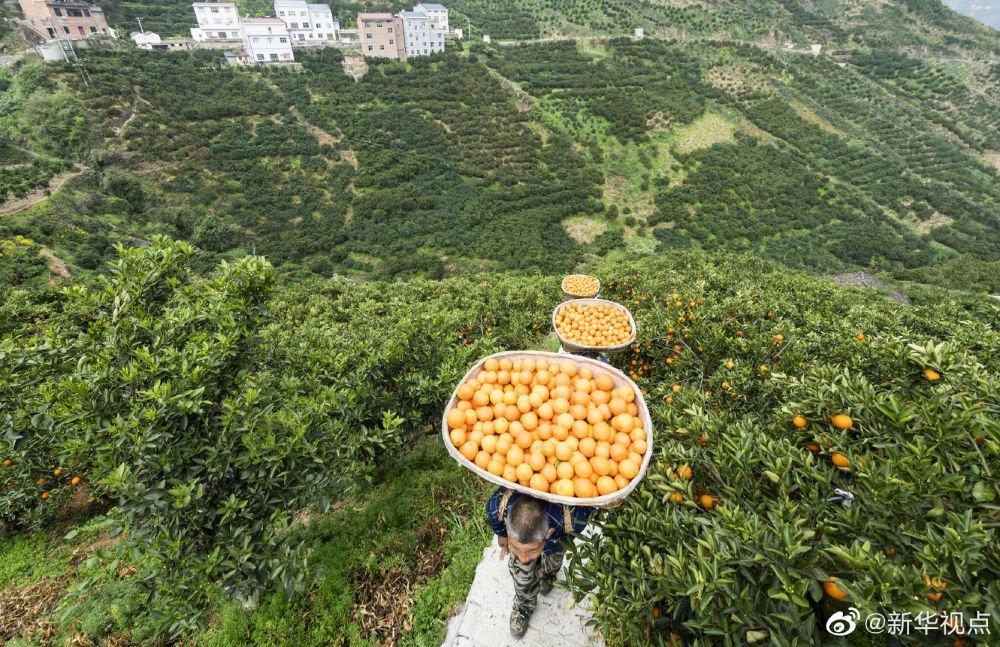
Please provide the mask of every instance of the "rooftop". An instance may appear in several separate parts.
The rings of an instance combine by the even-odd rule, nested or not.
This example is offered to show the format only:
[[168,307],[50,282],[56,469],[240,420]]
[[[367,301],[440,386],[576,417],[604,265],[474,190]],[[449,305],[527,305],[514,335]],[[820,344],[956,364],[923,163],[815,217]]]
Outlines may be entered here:
[[398,14],[401,18],[414,19],[427,19],[427,15],[421,12],[411,11],[403,11]]
[[311,3],[307,5],[309,9],[316,10],[322,10],[332,12],[328,4],[323,4]]
[[279,18],[271,17],[264,18],[243,18],[242,22],[246,24],[278,24],[283,25],[285,24],[283,20]]
[[192,6],[228,6],[235,7],[237,3],[233,2],[194,2]]
[[435,3],[421,3],[416,5],[424,9],[431,10],[448,10],[444,5]]
[[390,13],[358,13],[358,20],[391,20],[394,16]]

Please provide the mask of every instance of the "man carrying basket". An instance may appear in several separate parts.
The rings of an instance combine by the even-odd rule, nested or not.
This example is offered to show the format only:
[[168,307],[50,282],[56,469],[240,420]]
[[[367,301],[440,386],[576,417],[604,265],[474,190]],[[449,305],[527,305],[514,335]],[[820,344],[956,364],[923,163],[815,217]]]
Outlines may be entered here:
[[536,606],[538,593],[547,594],[552,590],[557,575],[562,565],[564,548],[561,541],[571,532],[582,532],[594,508],[581,506],[574,507],[541,501],[525,494],[501,487],[492,496],[487,503],[486,510],[489,525],[497,536],[503,560],[509,550],[514,555],[507,561],[514,582],[515,594],[512,614],[510,618],[510,630],[513,637],[519,639],[526,633],[529,619]]

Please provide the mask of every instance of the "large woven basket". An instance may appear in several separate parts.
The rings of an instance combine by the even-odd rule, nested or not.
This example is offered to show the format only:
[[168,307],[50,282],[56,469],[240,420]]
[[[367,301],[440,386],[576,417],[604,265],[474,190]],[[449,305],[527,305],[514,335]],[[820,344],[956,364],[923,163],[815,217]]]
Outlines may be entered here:
[[562,279],[561,284],[562,291],[565,297],[565,300],[571,300],[583,298],[599,298],[601,284],[598,278],[598,288],[594,295],[580,295],[571,293],[562,287],[565,283],[566,279],[576,276],[588,276],[590,275],[571,274],[573,275],[568,275]]
[[[625,349],[635,342],[637,332],[635,322],[629,310],[620,304],[612,301],[590,298],[592,299],[575,299],[563,302],[554,309],[552,315],[552,326],[554,331],[561,343],[563,349],[570,351],[603,352],[617,352]],[[613,346],[590,346],[573,343],[561,335],[556,327],[556,316],[560,308],[572,303],[583,304],[607,304],[625,311],[628,316],[632,332],[632,338],[625,343]]]
[[[621,503],[638,484],[645,474],[653,453],[653,431],[648,409],[644,401],[641,390],[623,373],[614,367],[597,360],[586,357],[538,351],[511,351],[498,353],[481,359],[466,374],[453,391],[442,417],[442,439],[450,455],[463,466],[485,479],[500,486],[518,491],[546,501],[574,506],[608,507]],[[560,363],[569,360],[575,361],[579,366],[589,366],[596,376],[602,372],[610,375],[616,388],[625,384],[629,385],[635,393],[635,402],[646,433],[647,449],[638,473],[625,488],[611,494],[588,498],[568,497],[539,491],[515,482],[510,482],[479,467],[463,456],[451,442],[446,414],[458,404],[457,390],[460,385],[471,379],[472,374],[481,370],[485,361],[490,358],[515,360],[527,358],[539,359],[544,358],[551,362]]]

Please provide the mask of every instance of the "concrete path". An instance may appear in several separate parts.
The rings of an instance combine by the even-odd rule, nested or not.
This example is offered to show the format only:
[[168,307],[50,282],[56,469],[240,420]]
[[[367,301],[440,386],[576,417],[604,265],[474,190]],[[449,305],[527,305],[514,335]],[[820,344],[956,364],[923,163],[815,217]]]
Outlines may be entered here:
[[[569,608],[572,602],[569,592],[556,586],[547,596],[539,595],[537,608],[531,618],[526,635],[520,640],[513,639],[509,630],[509,620],[514,593],[512,580],[506,561],[499,560],[500,550],[495,537],[490,546],[484,550],[483,559],[477,568],[474,580],[464,606],[450,622],[447,636],[442,647],[557,647],[604,647],[603,637],[595,630],[584,625],[592,616],[588,598],[575,608]],[[565,579],[564,570],[558,577],[559,582]]]

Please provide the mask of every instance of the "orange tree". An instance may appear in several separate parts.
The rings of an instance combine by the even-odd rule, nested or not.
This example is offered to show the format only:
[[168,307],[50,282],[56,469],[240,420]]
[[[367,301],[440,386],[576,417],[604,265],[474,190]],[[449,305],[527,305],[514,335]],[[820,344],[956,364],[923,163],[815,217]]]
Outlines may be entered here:
[[[42,510],[54,508],[80,486],[111,507],[109,512],[124,532],[123,548],[133,548],[152,613],[163,621],[159,633],[175,636],[190,628],[206,612],[204,602],[216,584],[242,600],[251,600],[261,585],[275,581],[288,592],[302,591],[308,558],[300,546],[291,544],[279,533],[290,523],[292,512],[308,505],[323,506],[364,479],[376,449],[395,433],[400,421],[388,413],[376,425],[357,426],[348,418],[330,414],[346,396],[335,384],[318,384],[289,373],[287,352],[264,343],[262,336],[273,282],[272,269],[262,257],[249,257],[220,267],[210,279],[195,279],[186,269],[195,249],[188,244],[157,238],[149,248],[119,250],[121,258],[90,287],[75,286],[66,290],[70,302],[89,315],[86,332],[58,324],[29,338],[5,338],[0,346],[0,424],[3,430],[1,467],[0,516],[7,523],[25,525]],[[84,579],[78,591],[85,594],[98,582]]]
[[[994,631],[1000,624],[1000,491],[1000,385],[997,319],[1000,308],[981,299],[949,300],[932,308],[903,309],[878,296],[795,275],[754,259],[679,255],[667,261],[604,265],[592,269],[609,288],[601,294],[628,303],[635,312],[640,335],[634,348],[612,360],[643,387],[653,416],[657,453],[643,482],[622,507],[602,514],[603,534],[570,552],[570,581],[579,596],[590,590],[597,596],[596,620],[611,639],[626,644],[669,644],[677,639],[694,645],[811,644],[835,640],[824,628],[830,615],[856,607],[863,622],[869,613],[922,613],[944,627],[940,613],[986,614]],[[921,634],[913,631],[902,640],[916,641]]]

